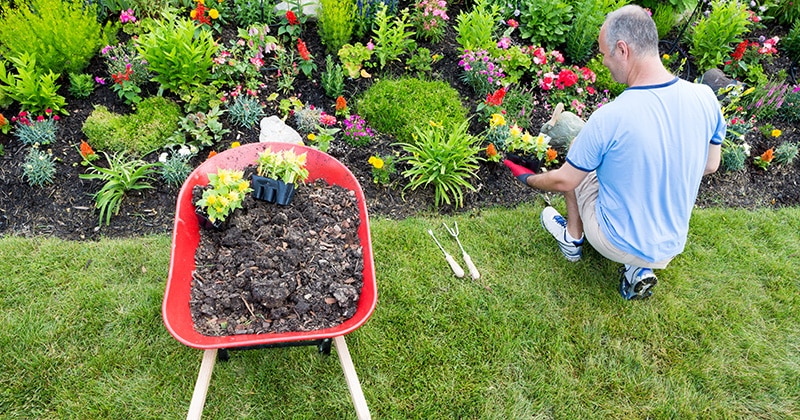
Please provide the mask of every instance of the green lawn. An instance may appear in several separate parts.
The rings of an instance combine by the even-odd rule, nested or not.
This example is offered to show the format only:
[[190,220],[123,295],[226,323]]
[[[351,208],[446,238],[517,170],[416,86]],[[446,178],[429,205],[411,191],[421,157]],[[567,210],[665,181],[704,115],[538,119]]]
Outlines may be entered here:
[[[696,210],[686,251],[662,272],[653,299],[641,302],[625,302],[618,296],[616,266],[588,249],[582,262],[571,264],[562,259],[550,237],[538,225],[540,205],[508,210],[489,210],[452,217],[432,216],[401,221],[375,220],[371,222],[379,298],[375,312],[366,324],[346,338],[373,419],[498,419],[745,418],[784,419],[800,417],[800,209],[764,210]],[[0,237],[0,416],[4,419],[185,419],[203,353],[173,340],[161,322],[161,304],[169,260],[170,238],[165,235],[138,239],[70,242],[55,239]],[[320,356],[314,347],[233,351],[229,361],[216,364],[203,417],[209,419],[356,418],[337,356]],[[432,228],[451,255],[459,252],[440,224],[458,220],[462,241],[483,274],[482,283],[453,277],[426,230]]]

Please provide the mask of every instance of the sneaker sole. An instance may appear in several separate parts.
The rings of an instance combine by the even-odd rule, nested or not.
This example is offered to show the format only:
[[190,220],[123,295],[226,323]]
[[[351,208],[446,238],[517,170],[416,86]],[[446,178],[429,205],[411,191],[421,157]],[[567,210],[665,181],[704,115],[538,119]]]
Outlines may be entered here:
[[638,283],[634,287],[634,295],[629,300],[641,300],[649,298],[652,294],[652,289],[657,283],[657,277],[648,277],[643,279]]

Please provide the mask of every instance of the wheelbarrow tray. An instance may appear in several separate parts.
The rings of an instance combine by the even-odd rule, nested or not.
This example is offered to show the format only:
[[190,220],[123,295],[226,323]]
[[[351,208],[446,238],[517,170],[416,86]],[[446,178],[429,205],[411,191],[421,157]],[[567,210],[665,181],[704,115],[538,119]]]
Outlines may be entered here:
[[[357,180],[345,165],[332,157],[318,150],[290,143],[267,142],[243,145],[218,154],[207,160],[193,171],[181,187],[177,201],[169,270],[162,310],[163,320],[168,331],[180,342],[191,347],[201,349],[214,349],[259,346],[298,341],[315,341],[346,335],[364,324],[374,310],[377,300],[377,293],[368,216],[364,195]],[[305,332],[267,333],[218,336],[209,336],[201,334],[195,330],[190,310],[190,298],[192,274],[195,269],[195,254],[200,238],[200,230],[192,199],[192,188],[197,185],[208,185],[208,173],[216,173],[218,169],[233,169],[240,170],[256,164],[258,154],[268,148],[274,152],[293,148],[297,154],[307,153],[308,183],[321,178],[329,183],[354,191],[357,199],[360,217],[358,232],[363,256],[363,285],[355,314],[338,326]]]

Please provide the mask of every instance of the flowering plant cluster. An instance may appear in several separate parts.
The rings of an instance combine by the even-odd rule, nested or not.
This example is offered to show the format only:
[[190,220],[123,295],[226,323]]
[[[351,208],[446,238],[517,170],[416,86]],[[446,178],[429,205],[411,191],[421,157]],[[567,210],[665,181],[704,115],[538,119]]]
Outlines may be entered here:
[[384,186],[388,185],[390,182],[390,178],[396,173],[396,169],[394,163],[395,160],[393,155],[378,156],[374,155],[368,159],[368,163],[372,166],[372,170],[373,180],[376,184]]
[[277,39],[269,34],[270,30],[268,25],[261,24],[252,26],[247,29],[239,28],[238,33],[238,39],[229,41],[229,45],[219,49],[212,61],[212,79],[221,81],[224,85],[231,86],[243,83],[247,89],[254,90],[258,89],[263,83],[261,72],[265,65],[269,54],[279,48]]
[[297,41],[297,48],[300,58],[299,66],[304,75],[309,79],[312,79],[312,72],[317,69],[312,56],[305,43],[302,39],[298,38]]
[[537,85],[548,94],[548,103],[553,106],[559,103],[569,106],[578,116],[582,116],[588,97],[597,94],[592,84],[596,81],[596,74],[587,67],[569,66],[563,66],[564,60],[563,55],[555,49],[548,53],[542,47],[535,48],[531,47],[531,52],[534,64],[538,67],[536,71]]
[[503,69],[494,59],[487,50],[478,50],[476,51],[466,50],[460,58],[458,65],[465,71],[461,74],[461,79],[472,87],[476,94],[481,96],[487,94],[495,89],[504,85],[505,74]]
[[286,13],[279,18],[279,26],[277,34],[279,37],[288,38],[288,41],[292,41],[298,38],[302,30],[302,26],[305,21],[305,16],[301,13],[297,13],[292,10],[287,10]]
[[81,163],[86,166],[90,163],[99,158],[97,154],[89,144],[85,140],[81,140],[81,142],[78,148],[79,152],[83,159]]
[[32,119],[27,111],[22,111],[16,116],[11,118],[13,122],[17,123],[17,127],[14,133],[15,137],[24,144],[30,146],[37,145],[47,145],[55,141],[57,126],[60,117],[54,114],[50,108],[45,110],[45,115],[40,115]]
[[502,108],[503,104],[503,99],[507,93],[507,89],[504,86],[491,93],[487,94],[486,100],[476,106],[476,111],[480,113],[485,117],[488,117],[498,113],[503,113],[506,111]]
[[[118,95],[122,99],[128,104],[132,104],[140,102],[142,98],[138,94],[142,92],[140,86],[148,81],[151,76],[148,70],[148,63],[136,52],[125,44],[118,44],[114,46],[107,45],[101,50],[101,54],[105,60],[108,72],[113,82],[112,88]],[[102,83],[100,84],[105,84],[105,80],[101,79]]]
[[723,71],[729,76],[735,79],[754,84],[764,82],[766,78],[762,66],[763,62],[770,63],[778,52],[776,46],[780,39],[776,36],[768,39],[760,39],[760,42],[745,40],[739,43],[735,49],[731,54],[731,58],[724,62]]
[[196,7],[190,11],[190,18],[200,25],[205,25],[212,28],[217,31],[221,31],[221,25],[226,23],[219,8],[223,8],[225,3],[221,0],[217,0],[218,5],[217,8],[212,7],[210,8],[205,5],[205,0],[196,0]]
[[370,127],[368,127],[364,118],[356,114],[354,114],[347,117],[343,122],[345,128],[343,133],[344,135],[344,140],[349,144],[357,147],[367,145],[375,134]]
[[246,194],[252,191],[249,181],[243,179],[243,172],[234,170],[220,169],[216,174],[212,173],[208,175],[210,188],[204,191],[201,199],[196,202],[196,207],[205,209],[209,219],[213,224],[218,221],[222,222],[235,210],[242,207],[241,204]]
[[754,164],[763,170],[767,170],[774,158],[774,148],[770,148],[760,155],[754,158]]
[[445,0],[420,0],[415,4],[413,13],[411,17],[411,22],[415,27],[416,33],[424,39],[435,43],[440,42],[444,35],[446,22],[449,18],[446,12],[447,4]]

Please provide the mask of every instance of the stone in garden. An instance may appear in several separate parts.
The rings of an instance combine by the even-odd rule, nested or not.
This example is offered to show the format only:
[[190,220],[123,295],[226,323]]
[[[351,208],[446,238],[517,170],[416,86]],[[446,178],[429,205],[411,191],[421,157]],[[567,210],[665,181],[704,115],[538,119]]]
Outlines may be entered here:
[[[320,7],[319,0],[311,0],[303,4],[303,9],[302,14],[314,20],[317,16],[317,11]],[[275,5],[274,10],[277,16],[284,15],[286,11],[290,9],[290,7],[286,1],[279,3]]]
[[287,125],[278,116],[274,115],[272,116],[263,118],[260,123],[260,129],[259,142],[278,142],[291,143],[303,145],[302,137],[294,129]]
[[560,102],[556,107],[550,120],[544,123],[540,130],[540,134],[547,134],[550,138],[550,145],[554,148],[566,149],[579,132],[583,127],[585,123],[582,119],[572,112],[567,111],[563,111],[564,105]]
[[[718,93],[720,89],[732,85],[738,85],[743,83],[729,77],[721,70],[716,67],[705,72],[700,78],[700,82],[711,87],[714,92]],[[719,95],[718,98],[722,99]]]

